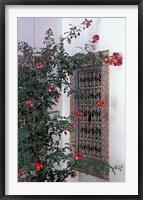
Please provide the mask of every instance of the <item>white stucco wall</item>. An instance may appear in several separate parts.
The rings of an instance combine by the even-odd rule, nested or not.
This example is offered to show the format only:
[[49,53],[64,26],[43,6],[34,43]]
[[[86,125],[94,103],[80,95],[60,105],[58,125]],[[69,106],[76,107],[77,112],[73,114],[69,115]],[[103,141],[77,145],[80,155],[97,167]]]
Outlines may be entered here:
[[[43,18],[45,17],[37,18],[35,16],[35,33],[34,30],[34,17],[21,17],[23,18],[18,18],[18,22],[17,20],[18,26],[18,40],[21,41],[29,42],[27,43],[33,47],[35,46],[38,50],[44,46],[43,42],[45,34],[46,31],[50,28],[51,28],[54,34],[54,38],[57,43],[59,41],[59,37],[62,33],[63,28],[62,25],[62,18]],[[34,36],[35,38],[35,43],[34,40]]]
[[[110,127],[109,138],[110,143],[109,146],[109,157],[111,165],[125,165],[125,139],[126,135],[125,130],[125,18],[97,18],[93,19],[93,23],[92,27],[83,31],[80,37],[76,39],[74,39],[71,45],[65,43],[65,47],[71,56],[72,55],[79,51],[78,46],[83,46],[87,41],[91,39],[94,34],[97,34],[101,37],[96,47],[96,51],[109,49],[110,55],[114,52],[118,51],[123,54],[124,61],[122,67],[118,67],[110,66],[110,84],[109,93],[110,97],[109,101],[110,103],[109,107],[110,111],[109,116]],[[48,28],[51,28],[55,34],[56,41],[58,41],[59,36],[68,30],[69,24],[78,25],[85,19],[77,18],[36,18],[35,23],[35,45],[38,49],[43,46],[43,42],[44,34]],[[34,22],[33,18],[18,18],[18,40],[28,42],[32,47],[34,44]],[[56,108],[59,109],[62,115],[69,115],[70,111],[69,100],[63,92],[61,97],[60,102]],[[91,176],[87,176],[82,173],[79,173],[79,176],[74,179],[68,179],[68,181],[91,182],[101,182],[105,180],[95,177]],[[123,172],[118,172],[116,175],[110,174],[110,181],[120,182],[125,181],[125,174],[123,168]],[[63,137],[62,143],[69,141],[69,135]]]

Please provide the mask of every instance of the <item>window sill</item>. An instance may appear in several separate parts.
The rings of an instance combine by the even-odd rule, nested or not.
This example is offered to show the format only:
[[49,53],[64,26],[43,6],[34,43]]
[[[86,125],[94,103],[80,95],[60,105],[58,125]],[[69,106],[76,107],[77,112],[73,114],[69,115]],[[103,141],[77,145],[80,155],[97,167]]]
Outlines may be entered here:
[[104,164],[101,160],[94,158],[85,157],[77,161],[77,165],[78,165],[75,170],[79,172],[84,173],[84,174],[93,176],[104,179],[105,180],[109,180],[109,164],[105,163]]

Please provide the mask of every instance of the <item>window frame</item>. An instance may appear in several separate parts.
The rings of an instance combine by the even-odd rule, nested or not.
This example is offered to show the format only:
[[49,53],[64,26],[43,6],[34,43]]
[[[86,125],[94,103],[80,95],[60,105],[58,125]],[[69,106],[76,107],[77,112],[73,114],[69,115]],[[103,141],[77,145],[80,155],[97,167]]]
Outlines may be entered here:
[[[105,107],[103,110],[102,117],[103,121],[102,122],[102,155],[101,162],[104,163],[109,164],[109,64],[107,63],[98,64],[96,63],[86,63],[83,65],[84,69],[85,70],[96,69],[100,67],[101,69],[102,67],[102,88],[101,95],[102,99],[106,102]],[[81,69],[76,69],[73,77],[72,75],[70,78],[71,83],[71,87],[74,88],[78,85],[78,77],[77,79],[78,73]],[[71,95],[70,102],[70,108],[71,114],[77,107],[78,109],[78,100],[76,100],[74,99],[74,95]],[[78,128],[75,128],[75,130],[72,134],[71,132],[70,141],[72,143],[78,140]],[[96,176],[104,179],[109,180],[109,175],[98,174],[100,175],[96,175]],[[86,159],[86,156],[85,158],[81,160],[84,162],[89,162],[93,160],[97,160],[97,161],[99,160],[95,158],[91,159],[92,158]],[[102,52],[104,56],[108,56],[109,54],[109,50],[104,50],[106,51],[100,51],[101,54]],[[77,142],[74,151],[78,151],[79,149]],[[79,172],[86,173],[85,170],[82,170],[82,171],[78,169],[77,171]],[[94,176],[95,176],[94,174],[91,170],[88,174]],[[98,57],[99,52],[97,52],[94,54]]]

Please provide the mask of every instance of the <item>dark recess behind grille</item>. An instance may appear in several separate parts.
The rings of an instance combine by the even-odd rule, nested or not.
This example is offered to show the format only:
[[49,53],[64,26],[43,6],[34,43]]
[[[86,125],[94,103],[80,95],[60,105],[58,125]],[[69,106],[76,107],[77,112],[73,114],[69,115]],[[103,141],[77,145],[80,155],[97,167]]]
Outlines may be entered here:
[[102,110],[96,106],[96,102],[102,98],[102,66],[94,67],[86,67],[81,70],[77,71],[75,75],[75,81],[76,89],[79,90],[79,96],[75,101],[75,105],[76,109],[80,107],[83,111],[85,115],[78,117],[78,128],[76,132],[76,139],[78,139],[79,143],[78,147],[77,148],[78,151],[82,152],[85,157],[93,158],[102,159]]

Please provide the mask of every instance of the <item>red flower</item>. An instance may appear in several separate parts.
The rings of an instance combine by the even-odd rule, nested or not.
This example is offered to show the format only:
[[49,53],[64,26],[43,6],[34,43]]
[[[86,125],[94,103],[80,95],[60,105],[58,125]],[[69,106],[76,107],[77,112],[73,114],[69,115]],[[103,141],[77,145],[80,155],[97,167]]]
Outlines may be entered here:
[[97,100],[97,104],[100,108],[104,107],[105,104],[103,100],[99,100],[98,102]]
[[[69,131],[70,132],[73,129],[73,127],[75,127],[75,128],[78,127],[78,124],[75,123],[72,123],[72,126],[68,126],[68,127],[66,127],[66,131]],[[72,127],[72,126],[74,126]]]
[[74,114],[78,116],[83,116],[84,115],[83,111],[82,111],[79,109],[78,109],[74,111]]
[[43,68],[43,64],[41,60],[40,62],[35,62],[36,69],[40,69]]
[[122,65],[122,59],[123,59],[121,55],[119,53],[115,52],[114,52],[112,56],[112,65],[117,66],[118,66]]
[[48,90],[50,92],[52,92],[54,88],[54,85],[51,85]]
[[112,61],[112,65],[117,66],[117,62],[116,59],[113,59]]
[[113,57],[117,57],[121,54],[115,52],[113,53]]
[[104,58],[104,62],[107,63],[111,63],[111,58],[109,56],[105,56]]
[[30,100],[28,100],[25,102],[29,107],[33,107],[33,102]]
[[28,180],[25,181],[27,182],[32,182],[32,180],[30,179]]
[[39,171],[43,169],[43,164],[41,163],[34,163],[34,165],[37,171]]
[[73,156],[75,160],[79,160],[79,159],[83,158],[83,154],[80,152],[76,152],[71,155]]
[[93,42],[97,42],[99,39],[99,35],[93,35],[92,40],[93,38]]

